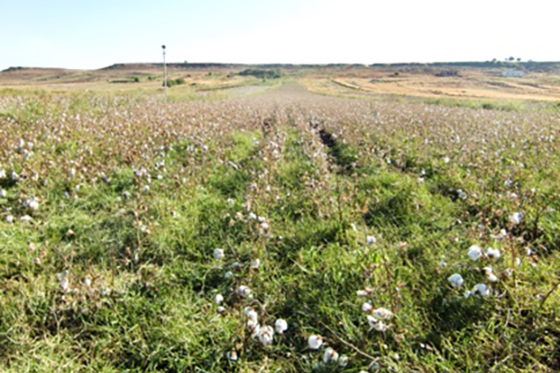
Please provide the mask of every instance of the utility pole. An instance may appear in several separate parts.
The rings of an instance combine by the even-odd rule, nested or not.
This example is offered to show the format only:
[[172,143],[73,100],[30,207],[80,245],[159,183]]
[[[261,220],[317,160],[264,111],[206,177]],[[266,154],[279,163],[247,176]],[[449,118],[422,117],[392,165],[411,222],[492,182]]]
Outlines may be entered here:
[[165,56],[166,46],[164,45],[162,45],[163,57],[163,84],[164,88],[167,88],[167,74],[166,67]]

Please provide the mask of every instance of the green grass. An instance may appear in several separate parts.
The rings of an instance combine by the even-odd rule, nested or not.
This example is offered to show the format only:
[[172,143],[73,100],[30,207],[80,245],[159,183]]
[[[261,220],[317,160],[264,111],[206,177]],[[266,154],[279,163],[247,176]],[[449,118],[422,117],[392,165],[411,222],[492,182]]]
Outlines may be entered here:
[[[408,371],[431,372],[554,372],[560,368],[560,333],[558,277],[560,209],[557,191],[558,143],[554,112],[523,113],[495,110],[480,112],[455,107],[434,113],[429,105],[363,102],[303,95],[283,102],[283,87],[250,101],[189,102],[185,100],[76,95],[21,98],[0,121],[6,134],[0,169],[20,174],[19,181],[0,180],[8,196],[0,199],[0,371],[7,372],[311,372]],[[288,330],[267,347],[251,336],[243,308],[254,307],[262,325],[273,325],[278,317],[288,321]],[[395,313],[385,333],[371,329],[361,305],[366,301]],[[348,366],[322,363],[323,352],[309,349],[306,338],[314,334],[323,336],[327,345],[348,358]],[[503,258],[473,262],[465,254],[472,244],[500,249]],[[480,282],[492,286],[491,296],[465,298],[462,293]],[[317,118],[336,139],[329,147],[310,123]],[[452,289],[447,278],[457,272],[466,280],[462,289]],[[526,214],[522,223],[514,226],[507,217],[518,210]],[[491,284],[485,277],[483,267],[491,265],[499,280]],[[40,201],[37,212],[21,205],[32,195]],[[27,160],[18,139],[35,143]],[[237,291],[240,285],[250,286],[253,298],[242,298]],[[65,292],[58,277],[65,271],[70,291]],[[216,247],[225,250],[223,259],[213,257]],[[357,290],[371,289],[367,298],[357,297]],[[504,227],[509,233],[501,239],[492,238]],[[226,357],[233,349],[239,356],[236,362]],[[34,218],[30,223],[18,220],[27,213]],[[224,302],[218,306],[213,298],[223,294]],[[255,259],[261,260],[259,268],[250,268]],[[4,219],[13,214],[13,224]]]

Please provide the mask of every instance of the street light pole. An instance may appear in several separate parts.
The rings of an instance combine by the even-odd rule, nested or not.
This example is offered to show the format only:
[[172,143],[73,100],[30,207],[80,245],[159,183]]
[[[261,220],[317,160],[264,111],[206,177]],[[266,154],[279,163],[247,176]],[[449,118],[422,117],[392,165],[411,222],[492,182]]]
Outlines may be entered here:
[[164,45],[162,45],[163,57],[163,84],[164,88],[167,88],[167,74],[166,67],[165,56],[166,46]]

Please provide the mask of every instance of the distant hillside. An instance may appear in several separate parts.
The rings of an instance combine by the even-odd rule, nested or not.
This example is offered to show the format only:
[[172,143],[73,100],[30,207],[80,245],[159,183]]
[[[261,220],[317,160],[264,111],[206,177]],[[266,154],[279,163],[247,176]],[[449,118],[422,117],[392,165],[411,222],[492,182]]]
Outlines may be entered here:
[[[556,61],[538,62],[534,61],[520,62],[492,61],[465,61],[461,62],[408,63],[376,63],[368,65],[360,64],[283,64],[279,63],[261,64],[217,63],[208,62],[202,63],[167,63],[167,68],[171,70],[191,70],[234,69],[279,69],[290,70],[313,69],[361,69],[372,68],[393,69],[413,71],[420,71],[432,69],[450,68],[477,69],[516,69],[531,72],[560,72],[560,62]],[[111,72],[126,71],[159,70],[163,68],[163,63],[118,63],[96,70],[89,71]],[[0,72],[1,73],[22,73],[57,72],[64,73],[80,71],[58,68],[19,67],[10,67]]]
[[560,62],[556,61],[540,62],[533,61],[521,62],[491,61],[478,62],[474,61],[465,61],[463,62],[446,62],[424,63],[405,63],[379,64],[371,64],[370,67],[380,67],[387,68],[408,69],[431,68],[458,68],[491,69],[516,69],[534,72],[545,72],[560,71]]
[[[354,68],[364,68],[368,65],[360,64],[279,64],[275,63],[267,64],[247,64],[225,63],[166,63],[167,67],[171,69],[210,69],[215,68],[222,69],[244,69],[248,68],[271,69],[286,69],[331,68],[337,67]],[[105,67],[99,70],[129,70],[134,69],[138,70],[147,69],[163,69],[163,63],[118,63]]]
[[53,68],[31,67],[25,67],[17,66],[15,67],[10,67],[1,71],[0,72],[1,73],[19,73],[34,72],[32,71],[39,72],[60,72],[75,71],[77,70],[73,70],[61,68]]

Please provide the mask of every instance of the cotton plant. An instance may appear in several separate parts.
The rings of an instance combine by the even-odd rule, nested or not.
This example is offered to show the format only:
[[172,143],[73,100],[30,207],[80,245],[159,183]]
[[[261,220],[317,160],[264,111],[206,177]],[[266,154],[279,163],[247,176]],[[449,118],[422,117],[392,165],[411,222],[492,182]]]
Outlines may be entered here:
[[215,248],[213,252],[213,255],[216,260],[220,260],[224,258],[225,257],[225,253],[223,249],[219,248]]
[[460,274],[456,273],[455,273],[448,278],[448,282],[450,283],[452,287],[457,289],[461,287],[464,283],[464,279],[463,278]]
[[[491,247],[484,249],[477,245],[473,245],[468,248],[466,256],[472,262],[480,262],[482,263],[478,270],[483,274],[484,280],[488,283],[478,283],[470,290],[465,290],[463,294],[464,298],[467,299],[473,296],[477,295],[481,297],[488,297],[491,293],[489,284],[496,283],[500,280],[498,276],[495,272],[491,264],[496,264],[502,257],[501,250]],[[448,281],[453,289],[459,289],[466,285],[463,277],[460,274],[456,273],[448,277]],[[511,269],[507,269],[503,272],[506,277],[510,277],[513,272]]]
[[323,337],[318,335],[310,335],[308,338],[308,345],[310,349],[314,350],[318,350],[323,344]]
[[248,286],[244,285],[240,285],[237,289],[237,293],[241,298],[250,299],[252,298],[252,292],[250,288]]
[[288,330],[288,324],[286,320],[282,319],[277,319],[275,322],[275,329],[278,334],[282,334]]
[[513,225],[515,226],[519,225],[523,222],[524,218],[524,213],[522,212],[515,212],[508,217],[509,222]]
[[23,207],[29,209],[29,210],[34,212],[38,210],[39,208],[39,202],[37,198],[33,196],[23,202]]

